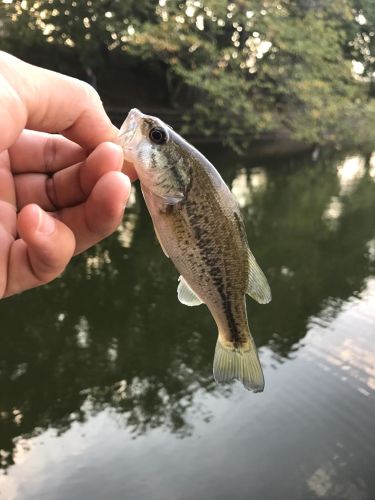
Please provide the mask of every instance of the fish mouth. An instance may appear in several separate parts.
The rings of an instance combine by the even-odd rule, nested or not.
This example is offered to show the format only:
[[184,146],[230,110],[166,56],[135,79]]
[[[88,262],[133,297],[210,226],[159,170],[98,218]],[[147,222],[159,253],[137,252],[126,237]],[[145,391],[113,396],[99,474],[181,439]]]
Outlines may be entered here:
[[144,115],[137,109],[133,107],[129,112],[125,120],[120,129],[119,138],[123,147],[125,147],[129,145],[134,137],[138,127]]

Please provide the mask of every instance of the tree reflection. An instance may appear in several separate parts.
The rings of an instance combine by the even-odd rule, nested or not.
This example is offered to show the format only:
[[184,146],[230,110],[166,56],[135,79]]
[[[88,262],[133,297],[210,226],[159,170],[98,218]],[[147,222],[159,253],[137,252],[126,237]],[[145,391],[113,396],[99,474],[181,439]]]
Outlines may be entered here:
[[[33,435],[52,426],[62,433],[75,421],[81,421],[106,407],[112,408],[119,419],[137,435],[155,427],[163,427],[182,436],[193,431],[187,413],[196,411],[194,395],[199,391],[226,393],[231,387],[217,387],[212,378],[212,361],[217,328],[205,307],[187,308],[178,303],[176,297],[177,273],[158,247],[148,215],[138,196],[128,216],[132,223],[85,255],[75,260],[61,279],[50,285],[1,302],[0,406],[0,462],[3,468],[13,463],[14,438],[21,435]],[[308,157],[255,170],[225,157],[221,159],[223,174],[228,184],[241,191],[241,203],[252,249],[271,282],[273,301],[266,307],[249,302],[250,325],[258,346],[268,346],[280,360],[289,356],[306,333],[309,318],[323,310],[334,314],[339,310],[341,302],[361,290],[374,265],[369,249],[369,242],[373,241],[375,224],[375,185],[366,166],[361,176],[356,176],[354,189],[343,189],[336,167],[341,162],[327,157],[314,164]],[[324,216],[334,197],[339,199],[341,206],[335,225],[328,224]]]

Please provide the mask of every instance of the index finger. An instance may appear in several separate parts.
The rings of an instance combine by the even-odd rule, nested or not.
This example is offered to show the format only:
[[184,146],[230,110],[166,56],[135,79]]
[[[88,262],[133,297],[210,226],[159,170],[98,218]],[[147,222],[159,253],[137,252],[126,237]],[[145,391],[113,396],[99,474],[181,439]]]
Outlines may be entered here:
[[61,134],[81,145],[84,149],[92,150],[101,142],[114,140],[117,134],[116,128],[112,124],[105,112],[97,92],[88,84],[79,80],[48,70],[31,65],[4,52],[0,52],[0,130],[5,131],[0,137],[0,151],[9,147],[25,127],[35,130]]

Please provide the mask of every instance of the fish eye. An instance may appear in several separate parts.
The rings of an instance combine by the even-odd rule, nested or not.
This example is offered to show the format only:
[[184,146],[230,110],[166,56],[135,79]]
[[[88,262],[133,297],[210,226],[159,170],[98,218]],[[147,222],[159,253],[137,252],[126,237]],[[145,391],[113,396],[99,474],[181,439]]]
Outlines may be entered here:
[[149,135],[150,140],[154,143],[157,144],[161,145],[166,143],[167,141],[167,135],[164,129],[156,127],[155,127],[150,130]]

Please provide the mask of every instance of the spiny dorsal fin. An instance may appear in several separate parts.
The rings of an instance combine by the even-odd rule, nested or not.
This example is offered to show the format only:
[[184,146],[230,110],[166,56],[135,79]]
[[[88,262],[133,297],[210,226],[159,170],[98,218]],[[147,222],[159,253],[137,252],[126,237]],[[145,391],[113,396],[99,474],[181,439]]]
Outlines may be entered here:
[[257,263],[253,255],[250,250],[248,250],[249,266],[249,271],[248,286],[246,292],[250,296],[259,303],[265,304],[271,301],[271,293],[269,285],[267,280],[264,274]]
[[186,282],[182,276],[180,276],[179,279],[179,284],[177,290],[178,298],[181,303],[188,306],[195,306],[199,305],[203,303],[195,293]]

